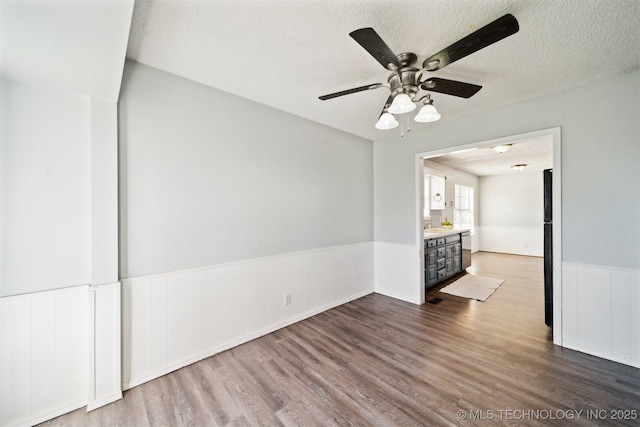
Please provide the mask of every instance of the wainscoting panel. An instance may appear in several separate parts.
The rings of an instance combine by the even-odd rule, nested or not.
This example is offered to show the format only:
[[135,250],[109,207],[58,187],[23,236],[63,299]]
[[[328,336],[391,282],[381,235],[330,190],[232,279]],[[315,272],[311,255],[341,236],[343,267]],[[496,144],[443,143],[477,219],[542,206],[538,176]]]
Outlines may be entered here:
[[88,285],[62,289],[1,298],[0,299],[0,426],[32,425],[86,405],[87,401],[89,332]]
[[416,304],[421,304],[425,302],[424,286],[420,286],[421,281],[420,270],[419,248],[413,245],[383,242],[377,241],[375,244],[374,254],[375,264],[375,292],[381,294]]
[[92,410],[105,405],[121,398],[121,327],[120,318],[121,306],[120,283],[115,283],[89,287],[90,325],[91,323],[89,349],[91,355],[89,359],[91,365],[89,371],[89,390],[87,410]]
[[321,249],[201,268],[122,280],[123,370],[123,389],[127,389],[310,316],[373,292],[373,242]]
[[574,263],[563,263],[563,285],[562,328],[563,346],[636,367],[640,367],[640,271],[632,269],[623,269],[612,267],[597,266]]
[[195,348],[195,312],[194,314],[195,299],[194,272],[178,274],[168,276],[167,291],[167,348],[167,358],[170,362],[170,368],[175,368],[186,365],[193,356]]

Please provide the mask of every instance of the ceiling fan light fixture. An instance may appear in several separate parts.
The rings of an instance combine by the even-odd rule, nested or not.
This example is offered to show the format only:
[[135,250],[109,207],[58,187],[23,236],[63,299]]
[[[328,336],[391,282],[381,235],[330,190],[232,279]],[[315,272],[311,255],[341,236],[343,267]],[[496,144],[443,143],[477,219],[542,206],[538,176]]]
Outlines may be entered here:
[[424,105],[414,119],[417,122],[424,123],[433,122],[438,120],[442,117],[437,111],[433,104],[429,103],[429,104]]
[[414,110],[416,106],[408,95],[404,93],[400,93],[394,97],[392,104],[388,107],[388,112],[394,114],[402,114],[407,113]]
[[512,144],[501,144],[503,145],[499,145],[491,147],[492,148],[490,149],[499,154],[501,154],[507,151],[511,148]]
[[[384,87],[390,89],[390,95],[384,106],[383,113],[398,114],[408,113],[416,109],[416,104],[426,98],[425,105],[413,119],[418,122],[431,122],[441,118],[429,100],[429,95],[414,101],[421,89],[469,99],[483,87],[478,85],[433,77],[422,80],[425,71],[436,71],[518,32],[520,24],[512,14],[506,14],[469,34],[424,61],[422,70],[413,67],[419,57],[413,52],[404,52],[396,55],[373,28],[368,27],[358,29],[348,34],[384,68],[392,72],[387,80],[387,84],[375,83],[325,95],[318,97],[322,101],[355,93]],[[382,114],[375,126],[379,129],[391,129],[399,125],[396,119]]]
[[520,171],[527,167],[527,164],[517,164],[510,166],[511,168],[512,169],[516,171]]
[[391,113],[385,112],[380,117],[378,121],[375,125],[375,128],[381,130],[388,130],[397,127],[399,123]]

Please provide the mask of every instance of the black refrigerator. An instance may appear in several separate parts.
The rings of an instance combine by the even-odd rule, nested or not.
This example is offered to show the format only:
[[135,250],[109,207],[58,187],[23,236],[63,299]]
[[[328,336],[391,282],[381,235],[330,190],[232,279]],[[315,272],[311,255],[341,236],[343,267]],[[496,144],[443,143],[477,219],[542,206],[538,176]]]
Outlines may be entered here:
[[543,171],[543,186],[544,208],[544,288],[545,310],[545,322],[547,326],[553,327],[553,261],[552,238],[552,169],[547,169]]

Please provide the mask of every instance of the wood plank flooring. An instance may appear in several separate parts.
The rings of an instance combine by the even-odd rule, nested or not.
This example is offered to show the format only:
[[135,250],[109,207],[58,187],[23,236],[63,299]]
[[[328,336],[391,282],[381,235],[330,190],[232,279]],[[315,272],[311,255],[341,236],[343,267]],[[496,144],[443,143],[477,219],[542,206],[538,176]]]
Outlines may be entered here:
[[[542,258],[476,252],[470,272],[505,279],[503,285],[484,303],[429,290],[427,299],[442,298],[441,303],[419,306],[373,294],[320,314],[127,391],[123,399],[89,413],[81,409],[44,423],[49,426],[385,426],[486,425],[640,425],[640,370],[555,346],[544,322],[542,276]],[[616,414],[627,420],[612,420]]]

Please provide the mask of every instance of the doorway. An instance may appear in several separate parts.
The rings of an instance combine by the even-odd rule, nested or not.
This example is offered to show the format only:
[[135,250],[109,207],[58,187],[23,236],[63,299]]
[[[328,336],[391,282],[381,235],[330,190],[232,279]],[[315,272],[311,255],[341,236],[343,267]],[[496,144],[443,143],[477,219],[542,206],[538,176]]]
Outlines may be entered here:
[[[552,167],[554,171],[553,190],[553,243],[552,247],[553,259],[552,273],[554,286],[553,299],[553,315],[554,319],[553,338],[554,343],[560,344],[562,327],[561,310],[562,293],[561,270],[561,165],[561,150],[560,127],[531,132],[488,140],[416,154],[416,229],[417,241],[421,242],[424,238],[425,214],[425,204],[424,159],[444,158],[448,162],[471,157],[467,154],[460,153],[469,153],[501,145],[517,146],[517,144],[524,144],[528,141],[547,139],[551,141]],[[424,245],[420,244],[420,250],[419,263],[421,295],[421,301],[426,302]],[[474,251],[478,248],[481,235],[475,234],[474,239]],[[542,186],[542,172],[540,172],[540,186]],[[451,169],[444,168],[445,176],[448,169],[451,174]],[[430,170],[434,163],[430,163]],[[542,217],[539,224],[542,226]]]

